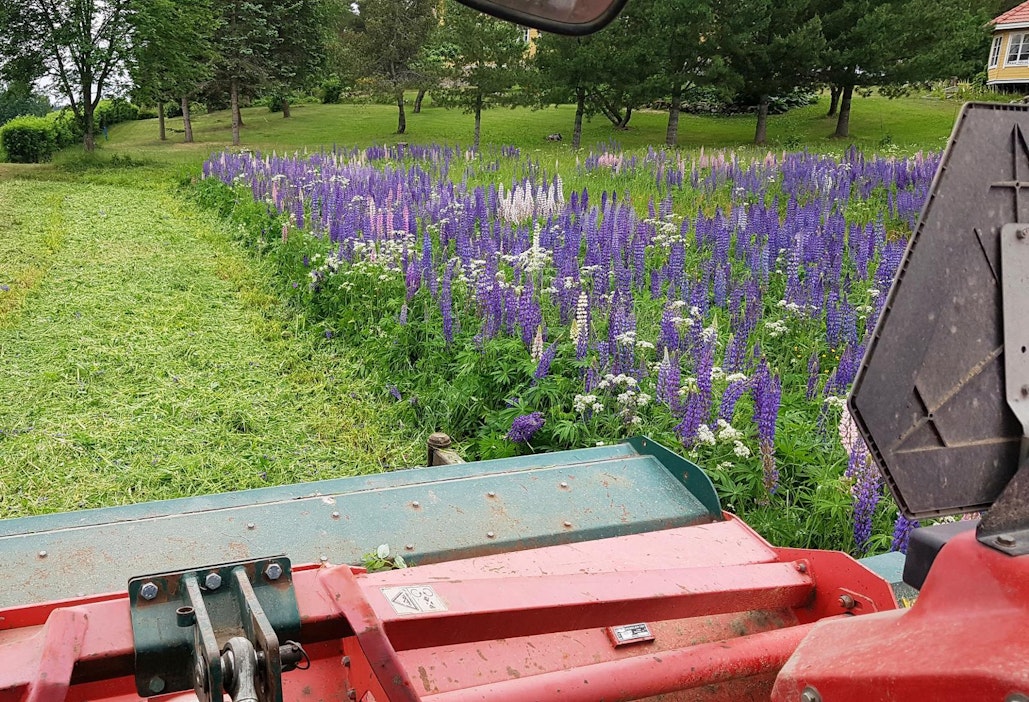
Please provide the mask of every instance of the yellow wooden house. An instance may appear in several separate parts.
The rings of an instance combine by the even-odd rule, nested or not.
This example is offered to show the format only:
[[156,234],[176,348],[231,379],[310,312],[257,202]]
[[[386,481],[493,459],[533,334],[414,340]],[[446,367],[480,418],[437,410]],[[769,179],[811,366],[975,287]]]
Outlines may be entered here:
[[1029,0],[997,17],[993,21],[993,36],[987,66],[988,84],[1002,90],[1029,90]]

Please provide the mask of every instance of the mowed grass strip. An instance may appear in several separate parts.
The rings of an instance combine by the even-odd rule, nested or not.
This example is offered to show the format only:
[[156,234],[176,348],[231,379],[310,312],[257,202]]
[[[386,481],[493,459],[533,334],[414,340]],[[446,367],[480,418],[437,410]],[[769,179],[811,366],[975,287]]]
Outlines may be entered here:
[[272,293],[268,274],[232,244],[216,222],[164,190],[30,181],[0,181],[0,282],[12,289],[0,295],[0,518],[312,480],[417,463],[421,452],[411,440],[419,428],[395,426],[388,407],[377,406],[358,385],[347,361],[318,346]]

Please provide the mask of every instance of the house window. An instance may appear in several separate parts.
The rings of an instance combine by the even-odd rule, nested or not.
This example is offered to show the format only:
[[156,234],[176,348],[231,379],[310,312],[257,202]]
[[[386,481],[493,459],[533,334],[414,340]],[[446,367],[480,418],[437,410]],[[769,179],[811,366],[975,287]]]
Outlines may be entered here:
[[998,66],[1001,48],[1001,44],[1002,40],[1000,36],[996,36],[993,41],[990,55],[989,68],[994,68]]
[[1008,50],[1005,65],[1029,65],[1029,34],[1015,34],[1010,37]]

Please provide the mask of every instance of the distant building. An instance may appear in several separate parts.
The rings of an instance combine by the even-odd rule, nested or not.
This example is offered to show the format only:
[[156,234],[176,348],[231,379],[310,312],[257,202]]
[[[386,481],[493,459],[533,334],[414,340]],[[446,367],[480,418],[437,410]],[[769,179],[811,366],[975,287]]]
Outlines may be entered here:
[[1009,90],[1013,92],[1029,92],[1029,0],[997,17],[993,21],[993,38],[988,59],[988,84],[1002,90]]

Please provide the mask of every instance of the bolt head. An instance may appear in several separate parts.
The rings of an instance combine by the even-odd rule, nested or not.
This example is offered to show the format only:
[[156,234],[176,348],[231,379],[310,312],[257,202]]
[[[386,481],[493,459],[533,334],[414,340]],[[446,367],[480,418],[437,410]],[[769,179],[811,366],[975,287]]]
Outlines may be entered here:
[[561,488],[566,488],[568,487],[568,483],[566,482],[561,482],[560,485]]
[[247,524],[247,529],[249,530],[253,530],[257,527],[256,526],[254,523],[250,522],[248,523]]
[[491,531],[490,531],[486,533],[487,538],[492,539],[495,537],[495,533]]
[[488,497],[495,497],[495,493],[494,491],[490,491],[487,493]]
[[222,583],[222,578],[217,572],[211,572],[205,577],[204,582],[207,589],[212,590],[218,589]]
[[265,576],[270,580],[274,581],[280,578],[282,574],[282,567],[277,563],[271,563],[266,567],[265,572]]
[[814,687],[808,686],[802,691],[800,698],[800,702],[821,702],[821,696]]
[[414,548],[415,548],[413,544],[406,544],[405,547],[405,549],[409,551],[414,550]]
[[338,519],[340,518],[340,514],[337,510],[331,513],[332,520],[333,519]]
[[159,676],[155,676],[150,679],[148,686],[151,692],[155,693],[161,693],[165,689],[166,685],[165,681]]
[[416,508],[420,507],[420,503],[417,501],[412,501],[411,504],[412,507]]
[[1009,535],[1000,535],[996,537],[996,541],[1000,546],[1010,547],[1016,545],[1016,539]]
[[141,587],[139,591],[140,596],[145,600],[149,601],[155,599],[159,591],[158,586],[152,582],[146,582]]
[[571,527],[572,525],[573,524],[569,521],[564,521],[563,523],[564,527]]
[[839,597],[839,605],[845,609],[852,609],[856,606],[856,602],[854,598],[848,594],[844,594]]

